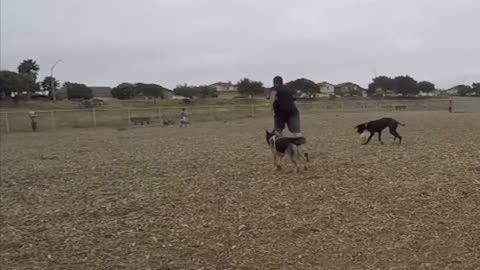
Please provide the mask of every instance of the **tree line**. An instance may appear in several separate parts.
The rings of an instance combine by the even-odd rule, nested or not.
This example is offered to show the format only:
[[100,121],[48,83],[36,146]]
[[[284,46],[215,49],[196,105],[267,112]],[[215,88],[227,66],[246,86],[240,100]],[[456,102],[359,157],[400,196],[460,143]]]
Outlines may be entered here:
[[[129,99],[140,96],[147,97],[152,97],[155,104],[157,101],[157,99],[164,99],[166,95],[165,96],[165,91],[169,90],[160,85],[151,83],[122,83],[115,87],[111,89],[111,93],[113,97],[120,99]],[[94,97],[92,89],[87,86],[83,84],[76,83],[66,82],[63,87],[66,91],[67,99],[90,99]]]
[[[30,97],[32,93],[39,91],[47,91],[51,99],[54,92],[58,93],[60,83],[55,77],[47,76],[41,81],[37,81],[38,73],[41,67],[32,59],[28,59],[21,62],[18,66],[16,71],[0,70],[0,95],[10,97],[16,102],[26,93],[26,97]],[[407,75],[405,76],[397,76],[392,78],[387,76],[380,76],[373,78],[366,91],[368,96],[385,95],[393,93],[404,96],[417,95],[421,92],[428,93],[433,92],[436,88],[434,84],[428,81],[418,81]],[[152,83],[121,83],[112,89],[111,96],[121,99],[130,99],[141,96],[152,97],[156,103],[157,99],[164,99],[167,92],[172,92],[166,88],[160,85]],[[178,86],[173,89],[173,94],[191,99],[196,98],[204,98],[217,97],[218,95],[216,88],[204,85],[196,86],[185,85]],[[318,84],[311,80],[304,78],[299,78],[286,83],[285,86],[296,93],[303,93],[312,97],[321,92]],[[244,78],[237,82],[237,87],[239,94],[253,98],[255,96],[264,95],[266,89],[262,82]],[[67,98],[89,99],[93,98],[93,90],[84,84],[72,82],[64,82],[63,87]],[[480,95],[480,83],[474,83],[471,85],[457,85],[458,95]]]
[[[26,93],[28,98],[33,93],[40,91],[47,91],[51,100],[53,93],[57,93],[56,97],[60,99],[65,95],[69,99],[89,99],[93,98],[93,90],[84,84],[73,82],[64,82],[62,87],[65,91],[65,93],[59,93],[60,83],[55,77],[47,76],[41,81],[37,81],[38,74],[40,67],[37,62],[32,59],[28,59],[21,62],[17,68],[17,72],[5,70],[0,71],[0,94],[11,98],[16,102]],[[111,93],[113,97],[120,99],[130,99],[141,96],[153,97],[155,103],[157,99],[164,99],[168,89],[160,85],[151,83],[128,83],[124,82],[114,87]],[[196,98],[204,98],[217,97],[218,95],[216,88],[204,85],[197,86],[185,85],[179,85],[173,89],[173,94],[191,99]],[[237,84],[239,94],[252,97],[265,94],[265,88],[261,81],[254,81],[247,78],[240,80]],[[302,78],[287,83],[286,86],[291,89],[296,91],[300,90],[306,93],[317,93],[320,87],[312,81]]]
[[[366,90],[367,96],[384,95],[391,94],[391,93],[403,96],[415,96],[421,93],[431,93],[436,90],[435,84],[428,81],[422,81],[418,82],[413,78],[407,75],[408,76],[397,76],[393,78],[385,76],[374,77]],[[304,78],[294,80],[290,81],[285,84],[287,88],[296,93],[303,93],[308,96],[315,97],[315,95],[320,93],[320,88],[318,84],[311,80]],[[251,97],[265,93],[265,88],[261,82],[251,80],[246,78],[241,80],[237,83],[238,91],[242,95]],[[458,91],[457,94],[461,96],[470,95],[480,95],[480,83],[474,83],[470,86],[466,85],[460,85],[456,86]],[[357,91],[359,93],[349,93],[352,94],[361,95],[361,93]]]
[[36,82],[37,80],[38,72],[40,68],[36,62],[31,59],[22,61],[17,68],[17,72],[5,70],[0,71],[0,94],[11,97],[15,101],[13,102],[18,102],[21,95],[25,92],[29,95],[34,92],[42,90],[40,84]]
[[433,83],[426,81],[417,82],[415,79],[407,75],[408,76],[399,76],[392,78],[385,76],[380,76],[372,79],[372,81],[369,85],[366,93],[370,96],[375,95],[379,93],[385,94],[392,93],[399,94],[403,96],[414,95],[418,95],[420,92],[429,93],[433,92],[435,90],[435,86]]
[[166,95],[165,94],[168,89],[160,85],[151,83],[122,83],[112,89],[111,93],[113,97],[120,99],[129,99],[140,96],[152,97],[155,104],[157,101],[157,99],[164,99]]
[[472,83],[472,85],[471,86],[462,84],[457,86],[457,94],[461,96],[472,95],[479,95],[480,97],[480,83]]
[[[47,76],[41,81],[37,80],[40,67],[37,62],[31,59],[28,59],[21,62],[18,66],[16,71],[0,70],[0,95],[7,97],[11,97],[16,104],[25,95],[29,98],[34,92],[44,91],[48,92],[49,98],[52,99],[54,93],[56,93],[56,97],[62,99],[64,94],[67,99],[90,99],[94,97],[92,89],[85,84],[72,82],[64,82],[62,87],[66,93],[59,93],[60,82],[55,78],[51,76]],[[163,99],[165,96],[164,94],[167,89],[159,85],[155,84],[138,83],[134,84],[127,83],[123,83],[112,89],[112,96],[122,99],[131,98],[137,96],[144,96],[153,97],[155,102],[159,98]]]
[[47,91],[51,99],[53,91],[59,89],[60,84],[58,80],[51,76],[46,76],[42,81],[38,81],[38,72],[40,71],[40,67],[37,62],[32,59],[26,59],[17,66],[17,71],[0,70],[0,95],[2,96],[11,97],[15,103],[18,103],[19,99],[25,95],[29,98],[33,93],[41,91]]
[[[436,90],[435,84],[428,81],[422,81],[418,82],[413,78],[407,75],[408,76],[399,76],[392,78],[385,76],[380,76],[373,78],[371,83],[369,85],[367,91],[368,96],[371,96],[379,94],[395,93],[404,96],[417,95],[421,92],[426,93],[430,93]],[[460,85],[456,86],[457,92],[458,95],[463,96],[473,94],[480,95],[480,83],[474,83],[470,86],[466,85]]]
[[[286,83],[285,86],[290,90],[296,93],[299,92],[312,96],[320,92],[320,88],[318,84],[317,84],[311,80],[304,78],[298,78],[300,79],[293,80]],[[252,97],[258,95],[264,95],[266,88],[264,87],[262,82],[258,81],[251,80],[247,78],[244,78],[237,83],[237,88],[239,93],[245,96]]]

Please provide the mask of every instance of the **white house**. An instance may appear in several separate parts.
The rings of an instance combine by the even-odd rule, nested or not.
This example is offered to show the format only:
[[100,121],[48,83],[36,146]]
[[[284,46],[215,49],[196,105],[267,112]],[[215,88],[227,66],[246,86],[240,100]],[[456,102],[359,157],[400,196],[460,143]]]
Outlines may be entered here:
[[191,98],[186,97],[177,95],[173,95],[171,98],[171,99],[176,100],[191,100]]
[[335,89],[335,85],[327,82],[320,82],[322,83],[318,83],[319,89],[321,94],[324,95],[333,95],[335,94],[334,89]]
[[418,95],[422,97],[430,97],[435,96],[434,92],[427,93],[425,92],[420,91]]
[[226,82],[219,82],[209,85],[209,87],[214,87],[219,92],[233,92],[237,91],[238,87],[230,82],[224,83]]
[[364,96],[366,93],[366,89],[363,89],[360,85],[349,82],[345,82],[347,83],[343,83],[335,85],[334,88],[335,94],[339,96]]
[[459,87],[458,85],[456,86],[455,86],[445,91],[448,95],[458,95],[458,91]]

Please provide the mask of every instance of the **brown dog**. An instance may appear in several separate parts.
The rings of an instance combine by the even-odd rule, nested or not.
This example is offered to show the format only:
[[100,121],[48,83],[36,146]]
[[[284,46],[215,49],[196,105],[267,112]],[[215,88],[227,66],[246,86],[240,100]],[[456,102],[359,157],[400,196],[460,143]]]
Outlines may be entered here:
[[383,143],[381,136],[383,130],[388,127],[390,132],[394,137],[394,142],[398,137],[400,145],[402,141],[402,136],[398,135],[397,129],[398,125],[405,126],[405,125],[392,118],[382,118],[377,120],[371,121],[357,125],[355,128],[359,134],[362,134],[365,130],[371,133],[367,140],[364,144],[368,144],[375,133],[378,133],[378,139],[382,145]]

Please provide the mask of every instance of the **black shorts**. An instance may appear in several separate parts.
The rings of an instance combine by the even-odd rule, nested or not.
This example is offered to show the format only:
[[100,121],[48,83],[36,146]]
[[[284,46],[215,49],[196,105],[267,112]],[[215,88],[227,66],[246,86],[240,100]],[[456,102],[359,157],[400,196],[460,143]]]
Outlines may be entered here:
[[288,130],[292,133],[299,133],[301,132],[300,127],[300,120],[299,113],[293,113],[291,114],[275,114],[274,119],[274,126],[276,131],[279,132],[283,131],[285,127],[286,124],[288,128]]

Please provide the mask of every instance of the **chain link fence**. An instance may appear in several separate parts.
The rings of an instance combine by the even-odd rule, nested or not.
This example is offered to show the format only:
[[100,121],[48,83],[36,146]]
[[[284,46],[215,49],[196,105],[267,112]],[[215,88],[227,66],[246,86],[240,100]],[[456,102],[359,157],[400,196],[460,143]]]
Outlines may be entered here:
[[[36,111],[37,131],[51,131],[75,128],[124,128],[146,126],[161,126],[165,121],[172,120],[178,124],[182,107],[156,107],[150,108],[104,109],[88,109]],[[353,101],[331,101],[296,103],[302,114],[312,114],[324,112],[350,112],[401,111],[405,110],[412,111],[448,111],[448,99],[438,99],[436,100],[409,100],[393,101],[389,100],[373,101]],[[270,107],[266,105],[228,105],[224,106],[192,106],[186,108],[188,117],[191,122],[214,121],[223,121],[243,118],[264,117],[272,115]],[[0,132],[4,133],[32,131],[29,111],[12,111],[10,112],[0,112]]]

